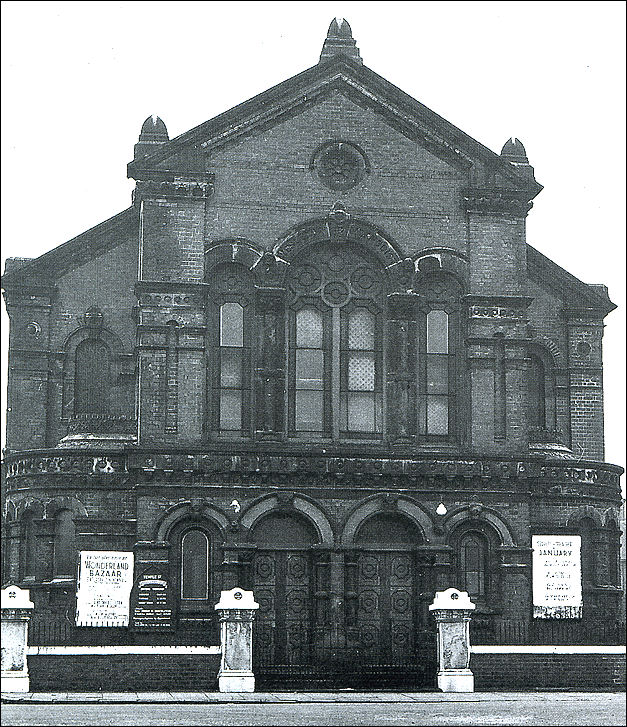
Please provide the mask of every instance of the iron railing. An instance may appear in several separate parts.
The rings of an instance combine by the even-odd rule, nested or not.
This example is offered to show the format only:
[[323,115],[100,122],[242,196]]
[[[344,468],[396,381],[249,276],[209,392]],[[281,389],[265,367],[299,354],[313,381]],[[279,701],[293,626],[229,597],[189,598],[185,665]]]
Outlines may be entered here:
[[621,645],[625,644],[625,622],[603,623],[592,623],[572,620],[555,621],[551,620],[509,621],[479,622],[471,622],[470,627],[471,644],[491,645]]

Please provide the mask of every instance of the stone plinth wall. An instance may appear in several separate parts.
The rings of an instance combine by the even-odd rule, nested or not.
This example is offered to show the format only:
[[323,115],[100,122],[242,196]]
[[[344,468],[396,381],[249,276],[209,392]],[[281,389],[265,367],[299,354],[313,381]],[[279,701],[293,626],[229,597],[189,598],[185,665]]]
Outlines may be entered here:
[[220,654],[187,655],[141,654],[100,654],[96,655],[28,655],[28,661],[31,691],[70,691],[75,692],[106,691],[217,691],[217,676],[220,659]]
[[626,660],[624,647],[622,653],[476,653],[473,648],[470,664],[475,680],[475,691],[537,691],[550,690],[573,691],[624,691],[626,682],[625,676]]

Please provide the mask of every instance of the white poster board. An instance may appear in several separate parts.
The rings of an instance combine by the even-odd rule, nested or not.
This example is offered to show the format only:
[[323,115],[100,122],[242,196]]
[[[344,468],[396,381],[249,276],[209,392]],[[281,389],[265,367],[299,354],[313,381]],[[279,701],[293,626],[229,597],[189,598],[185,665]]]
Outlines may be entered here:
[[533,555],[532,560],[533,584],[533,618],[553,619],[582,618],[581,541],[581,536],[533,535],[532,540]]
[[130,595],[133,583],[134,557],[133,552],[115,551],[80,551],[77,597],[76,626],[118,627],[129,626],[129,607]]

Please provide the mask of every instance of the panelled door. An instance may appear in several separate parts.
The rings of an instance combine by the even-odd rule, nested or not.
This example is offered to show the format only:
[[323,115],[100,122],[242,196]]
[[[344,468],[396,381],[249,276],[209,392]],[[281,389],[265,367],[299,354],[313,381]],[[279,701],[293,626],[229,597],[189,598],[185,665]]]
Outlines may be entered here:
[[417,628],[417,594],[415,572],[415,557],[413,553],[400,551],[384,552],[360,552],[357,558],[355,624],[358,629],[362,655],[368,663],[395,666],[410,664],[415,657]]

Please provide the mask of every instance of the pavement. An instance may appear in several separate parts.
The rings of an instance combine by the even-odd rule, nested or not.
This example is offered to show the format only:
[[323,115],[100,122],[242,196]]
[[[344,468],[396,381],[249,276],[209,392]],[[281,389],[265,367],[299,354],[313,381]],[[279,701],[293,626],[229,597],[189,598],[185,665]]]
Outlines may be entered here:
[[109,703],[124,704],[225,704],[234,704],[298,703],[303,704],[327,703],[409,703],[486,702],[545,701],[549,702],[581,700],[586,701],[594,700],[610,693],[578,692],[484,692],[460,693],[424,692],[361,692],[349,690],[341,690],[336,692],[256,692],[252,693],[236,692],[231,693],[211,692],[40,692],[18,693],[3,692],[1,696],[2,703],[11,704],[105,704]]

